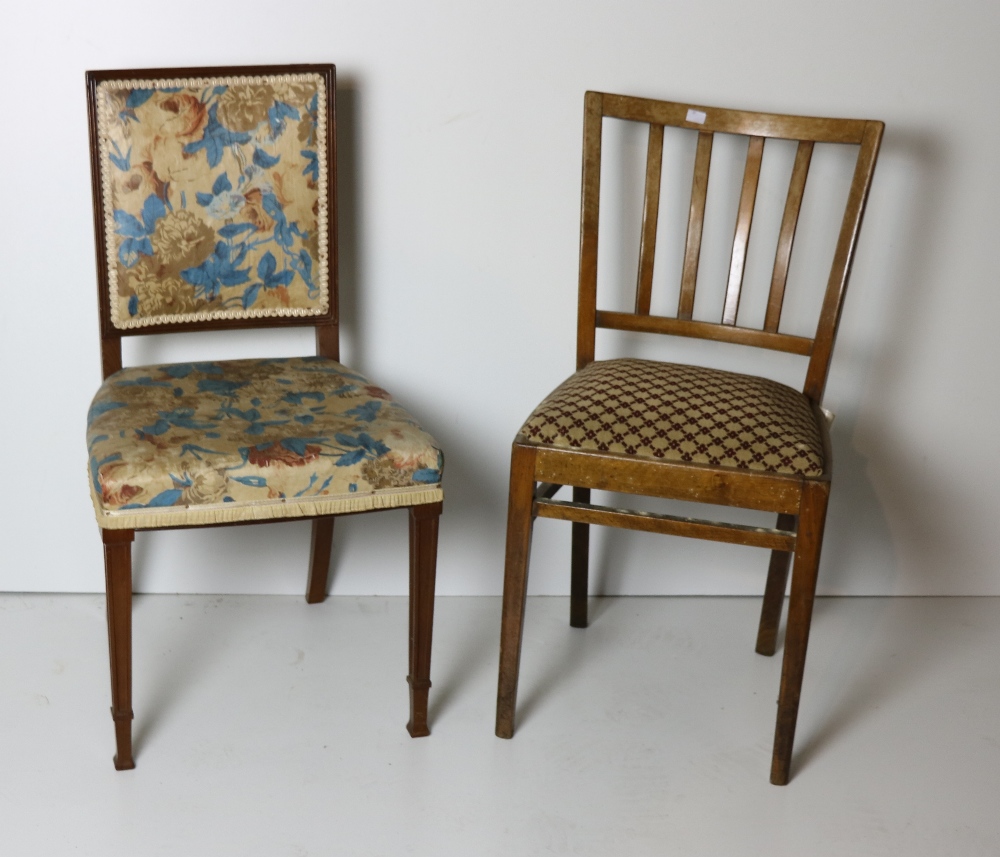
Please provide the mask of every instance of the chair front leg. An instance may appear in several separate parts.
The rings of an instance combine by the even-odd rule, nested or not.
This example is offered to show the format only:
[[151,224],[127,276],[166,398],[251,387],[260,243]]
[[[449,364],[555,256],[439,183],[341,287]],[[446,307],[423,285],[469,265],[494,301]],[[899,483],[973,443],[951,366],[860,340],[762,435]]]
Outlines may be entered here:
[[[589,554],[589,525],[573,521],[571,533],[571,584],[570,607],[570,626],[580,628],[586,628],[588,624]],[[573,487],[573,502],[589,504],[591,499],[591,490],[586,488]]]
[[787,624],[771,774],[771,782],[776,785],[786,785],[789,779],[791,759],[820,558],[829,492],[829,482],[806,482],[804,485],[800,508]]
[[117,752],[113,762],[117,771],[135,768],[132,750],[131,723],[133,716],[131,695],[132,673],[131,617],[132,607],[131,546],[134,537],[134,530],[114,530],[102,529],[104,547],[106,582],[106,596],[112,699],[111,711],[115,727]]
[[[787,579],[792,552],[774,550],[771,554],[770,562],[763,600],[755,652],[772,657],[776,651],[778,630],[784,601]],[[787,514],[778,514],[777,529],[791,531],[796,527],[796,516]]]
[[533,449],[515,445],[512,452],[502,613],[496,725],[496,736],[503,738],[512,738],[514,730],[514,720],[527,585],[527,578],[533,520],[532,510],[535,479],[535,453]]
[[410,566],[409,625],[409,674],[407,678],[410,688],[410,718],[407,729],[412,738],[430,735],[427,720],[428,694],[431,686],[430,673],[438,533],[442,502],[423,505],[409,507]]
[[306,598],[307,603],[319,603],[325,600],[327,593],[328,578],[335,518],[333,515],[314,519],[312,525],[311,547]]

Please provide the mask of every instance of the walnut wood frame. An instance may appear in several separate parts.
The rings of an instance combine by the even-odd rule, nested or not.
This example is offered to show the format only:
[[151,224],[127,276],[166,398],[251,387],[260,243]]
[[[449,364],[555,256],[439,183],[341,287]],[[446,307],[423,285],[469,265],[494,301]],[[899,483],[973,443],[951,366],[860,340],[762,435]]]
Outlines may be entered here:
[[[317,355],[339,361],[336,171],[335,67],[329,64],[291,65],[88,71],[86,75],[101,347],[102,375],[104,379],[122,368],[121,337],[193,331],[294,326],[314,326]],[[324,314],[311,316],[212,320],[148,325],[138,329],[119,329],[112,326],[108,294],[108,277],[97,124],[97,87],[103,80],[267,75],[311,72],[322,76],[327,90],[328,235],[329,310]],[[438,530],[442,502],[409,506],[410,601],[409,622],[409,654],[410,718],[406,728],[413,738],[429,735],[427,718]],[[132,705],[131,630],[132,574],[131,546],[136,530],[101,530],[104,545],[113,720],[115,725],[117,752],[113,761],[118,771],[135,767],[131,736]],[[307,603],[319,603],[326,598],[335,516],[312,517],[311,551],[306,596]],[[248,521],[205,526],[231,526],[272,521]]]
[[[629,455],[539,446],[517,437],[512,448],[496,727],[498,737],[512,738],[533,521],[538,516],[572,521],[570,625],[587,626],[589,525],[600,524],[764,547],[772,549],[756,645],[758,654],[774,655],[790,562],[792,580],[770,781],[781,786],[789,781],[794,735],[831,478],[832,457],[827,420],[820,408],[847,283],[884,126],[878,121],[827,119],[727,110],[588,91],[585,98],[577,352],[578,371],[595,360],[596,328],[663,333],[736,343],[799,354],[809,358],[803,392],[810,403],[823,440],[824,473],[808,477],[675,462],[639,460]],[[635,309],[631,314],[597,309],[597,265],[602,126],[605,117],[648,123],[649,137]],[[793,242],[814,144],[837,143],[858,145],[858,156],[815,334],[810,338],[779,333],[780,316]],[[722,318],[719,324],[692,320],[713,137],[717,132],[750,136]],[[650,316],[664,126],[693,129],[698,137],[677,317]],[[781,226],[763,331],[736,325],[745,260],[764,145],[768,137],[799,141]],[[778,513],[775,529],[757,528],[594,506],[590,501],[593,489],[754,509]],[[573,487],[572,502],[551,499],[563,485]]]

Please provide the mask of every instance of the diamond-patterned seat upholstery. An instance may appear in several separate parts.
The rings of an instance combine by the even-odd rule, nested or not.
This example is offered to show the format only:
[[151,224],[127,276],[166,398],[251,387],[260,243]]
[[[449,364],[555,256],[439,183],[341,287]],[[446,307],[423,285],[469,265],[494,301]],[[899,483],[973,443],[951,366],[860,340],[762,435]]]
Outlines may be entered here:
[[93,400],[87,424],[92,496],[101,528],[142,528],[346,513],[440,501],[443,456],[435,440],[384,390],[338,362],[321,357],[172,364],[127,368],[108,377]]
[[763,378],[694,366],[635,359],[618,359],[593,362],[560,385],[536,408],[519,432],[518,441],[542,446],[621,453],[647,459],[657,459],[817,477],[824,469],[822,438],[806,396],[782,384]]

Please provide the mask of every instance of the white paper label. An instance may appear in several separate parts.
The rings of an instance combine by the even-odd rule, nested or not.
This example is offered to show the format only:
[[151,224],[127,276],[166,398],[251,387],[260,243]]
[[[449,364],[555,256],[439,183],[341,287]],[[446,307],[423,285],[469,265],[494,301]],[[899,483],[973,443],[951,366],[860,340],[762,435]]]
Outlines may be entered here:
[[703,111],[688,108],[686,116],[686,121],[691,123],[702,124],[706,121],[707,114]]

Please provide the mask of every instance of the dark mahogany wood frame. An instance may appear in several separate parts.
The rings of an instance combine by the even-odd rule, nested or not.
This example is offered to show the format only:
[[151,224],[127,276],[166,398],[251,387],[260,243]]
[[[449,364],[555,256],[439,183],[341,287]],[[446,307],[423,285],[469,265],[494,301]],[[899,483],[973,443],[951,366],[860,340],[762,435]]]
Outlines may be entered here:
[[[86,74],[100,321],[102,371],[104,379],[122,368],[121,336],[178,332],[308,325],[315,328],[317,355],[339,360],[336,169],[335,67],[327,63],[272,66],[215,67],[90,71]],[[309,72],[323,77],[327,91],[328,237],[329,309],[323,316],[209,320],[118,329],[112,325],[109,306],[107,258],[97,126],[97,86],[105,80],[269,75]],[[409,654],[410,718],[406,728],[413,737],[429,735],[427,718],[438,530],[442,502],[409,507],[410,599],[409,624]],[[131,734],[131,606],[132,594],[131,545],[136,531],[103,529],[112,695],[112,715],[115,725],[117,749],[114,764],[118,770],[134,768]],[[312,517],[311,551],[306,599],[310,603],[322,602],[326,597],[335,516]]]
[[[532,524],[536,516],[572,521],[570,625],[587,626],[589,525],[597,524],[763,547],[772,551],[755,651],[773,656],[792,555],[794,562],[770,782],[784,785],[789,779],[792,750],[831,476],[832,459],[827,421],[820,407],[853,256],[884,126],[878,121],[825,119],[716,109],[588,91],[585,100],[577,353],[578,371],[595,359],[596,328],[682,335],[785,351],[809,357],[803,392],[811,404],[823,439],[825,471],[817,478],[698,464],[644,460],[621,454],[538,446],[516,439],[512,449],[496,728],[498,737],[512,738],[525,604]],[[649,135],[635,311],[630,314],[597,310],[597,261],[602,128],[604,116],[649,124]],[[808,338],[778,332],[792,245],[815,143],[840,143],[860,146],[815,336]],[[745,135],[749,142],[721,324],[692,320],[713,137],[717,133]],[[698,135],[677,317],[649,314],[661,175],[664,126],[693,129]],[[779,236],[763,331],[736,325],[737,312],[764,144],[767,137],[799,141]],[[757,528],[611,508],[590,504],[593,489],[777,512],[776,528]],[[572,502],[551,499],[562,486],[572,486]]]

